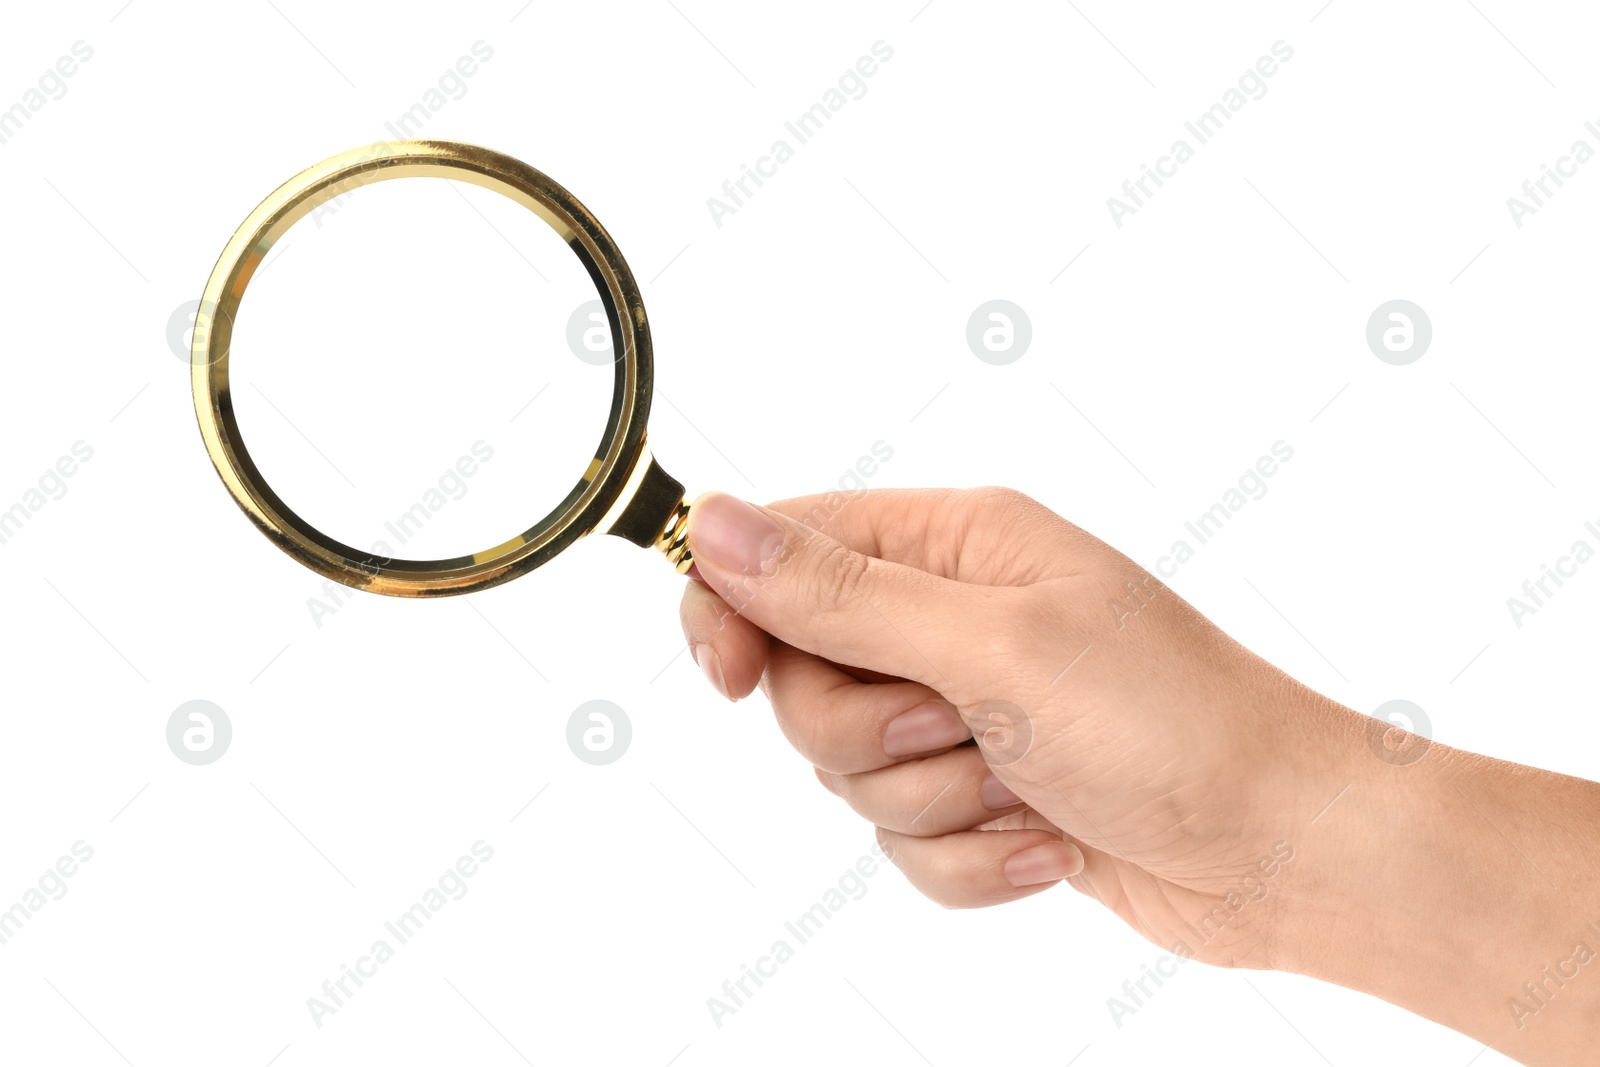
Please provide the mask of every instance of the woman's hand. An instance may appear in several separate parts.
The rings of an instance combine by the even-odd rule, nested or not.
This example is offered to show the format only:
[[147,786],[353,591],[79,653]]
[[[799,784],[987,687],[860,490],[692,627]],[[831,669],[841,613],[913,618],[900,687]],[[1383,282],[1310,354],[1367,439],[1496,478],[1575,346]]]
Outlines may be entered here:
[[[1132,561],[1018,493],[983,490],[878,492],[838,498],[830,515],[826,496],[781,502],[764,512],[723,494],[701,498],[691,513],[691,543],[704,584],[687,589],[682,618],[697,661],[735,697],[762,683],[785,732],[828,787],[879,828],[881,844],[921,892],[949,907],[981,906],[1032,894],[1065,877],[1167,950],[1182,942],[1197,957],[1228,965],[1272,966],[1270,889],[1302,826],[1343,787],[1305,755],[1308,737],[1326,729],[1336,709],[1238,645]],[[1248,896],[1265,897],[1208,925],[1204,941],[1187,929],[1194,920]]]
[[[1128,558],[1019,493],[989,489],[834,493],[757,507],[718,493],[695,501],[687,533],[700,581],[687,587],[681,617],[695,659],[723,695],[737,699],[761,684],[789,741],[815,766],[821,782],[877,827],[882,848],[925,895],[949,907],[985,906],[1031,895],[1065,878],[1166,950],[1221,965],[1295,970],[1375,993],[1516,1054],[1539,1053],[1561,1063],[1600,1009],[1600,961],[1589,989],[1533,1004],[1538,1030],[1509,1003],[1545,957],[1571,956],[1571,931],[1600,920],[1600,883],[1592,857],[1600,800],[1593,784],[1473,757],[1395,730],[1317,694],[1243,648]],[[1553,804],[1587,823],[1588,854],[1575,871],[1565,843],[1525,837],[1520,859],[1493,824]],[[1503,922],[1471,939],[1476,968],[1452,957],[1461,929],[1429,939],[1417,920],[1417,892],[1441,922],[1482,922],[1475,909],[1498,908]],[[1568,889],[1550,894],[1529,868],[1533,852],[1562,867]]]

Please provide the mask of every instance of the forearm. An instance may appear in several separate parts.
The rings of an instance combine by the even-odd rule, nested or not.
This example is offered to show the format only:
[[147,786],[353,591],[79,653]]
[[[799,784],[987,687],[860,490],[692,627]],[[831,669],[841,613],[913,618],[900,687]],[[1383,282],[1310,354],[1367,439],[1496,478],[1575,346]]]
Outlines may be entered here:
[[1532,1064],[1592,1063],[1600,1031],[1600,785],[1433,744],[1416,761],[1399,765],[1375,756],[1368,741],[1366,716],[1334,716],[1325,793],[1333,803],[1307,826],[1286,908],[1281,967],[1367,992],[1476,1038],[1505,1054]]

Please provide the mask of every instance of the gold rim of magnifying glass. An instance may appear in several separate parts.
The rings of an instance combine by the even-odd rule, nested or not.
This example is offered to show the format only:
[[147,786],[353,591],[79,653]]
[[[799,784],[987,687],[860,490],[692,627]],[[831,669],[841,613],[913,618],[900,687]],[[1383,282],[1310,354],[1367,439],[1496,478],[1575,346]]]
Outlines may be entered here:
[[[652,353],[648,323],[639,290],[618,248],[596,218],[563,187],[533,167],[490,149],[445,140],[385,141],[334,156],[301,172],[274,191],[248,216],[225,247],[207,283],[196,319],[191,354],[193,392],[199,425],[209,456],[235,501],[277,546],[310,569],[348,585],[387,595],[418,597],[463,593],[496,585],[534,569],[597,527],[664,550],[680,574],[691,566],[683,536],[687,513],[680,486],[651,459],[644,443],[652,388]],[[468,556],[434,560],[402,560],[366,553],[326,536],[297,515],[267,484],[243,443],[231,400],[229,366],[233,322],[248,284],[274,243],[298,221],[326,202],[363,185],[401,177],[450,178],[497,191],[536,213],[566,241],[593,278],[608,318],[617,358],[612,402],[600,448],[566,498],[534,525],[505,543]]]

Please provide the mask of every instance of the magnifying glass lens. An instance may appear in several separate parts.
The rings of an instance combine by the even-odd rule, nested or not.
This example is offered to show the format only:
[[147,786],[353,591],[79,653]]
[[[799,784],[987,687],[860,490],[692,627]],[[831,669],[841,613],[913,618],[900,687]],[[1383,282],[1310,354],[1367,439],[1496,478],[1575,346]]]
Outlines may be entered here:
[[239,427],[262,477],[301,518],[333,539],[379,556],[418,561],[465,556],[515,537],[573,493],[601,447],[614,387],[614,351],[603,303],[584,264],[542,219],[502,195],[467,183],[434,178],[379,183],[341,195],[294,224],[265,257],[236,316],[231,358],[232,393]]

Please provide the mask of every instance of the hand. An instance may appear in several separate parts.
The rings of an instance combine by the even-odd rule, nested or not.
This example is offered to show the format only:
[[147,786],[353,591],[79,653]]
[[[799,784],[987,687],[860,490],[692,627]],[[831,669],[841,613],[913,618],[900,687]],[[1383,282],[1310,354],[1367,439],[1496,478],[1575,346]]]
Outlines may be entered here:
[[687,534],[697,567],[682,604],[683,627],[696,660],[722,695],[739,699],[761,684],[784,732],[826,786],[877,827],[881,847],[924,894],[949,907],[989,906],[1039,892],[1065,879],[1167,951],[1219,965],[1293,970],[1371,992],[1516,1055],[1576,1064],[1600,1021],[1600,977],[1557,989],[1539,978],[1539,963],[1573,958],[1587,919],[1600,935],[1600,786],[1490,760],[1405,734],[1315,693],[1242,647],[1135,563],[1033,501],[1010,490],[837,492],[758,507],[715,493],[694,502]]
[[[1270,887],[1293,852],[1295,831],[1341,788],[1295,755],[1330,712],[1329,704],[1239,646],[1133,562],[1021,494],[1004,490],[879,492],[806,498],[757,509],[723,494],[704,497],[691,510],[690,541],[702,580],[686,590],[682,621],[697,660],[727,696],[744,696],[760,681],[786,734],[828,787],[879,828],[880,844],[922,892],[948,907],[982,906],[1033,894],[1064,878],[1167,950],[1182,941],[1199,959],[1258,967],[1272,966]],[[1199,937],[1185,927],[1221,908]]]

